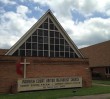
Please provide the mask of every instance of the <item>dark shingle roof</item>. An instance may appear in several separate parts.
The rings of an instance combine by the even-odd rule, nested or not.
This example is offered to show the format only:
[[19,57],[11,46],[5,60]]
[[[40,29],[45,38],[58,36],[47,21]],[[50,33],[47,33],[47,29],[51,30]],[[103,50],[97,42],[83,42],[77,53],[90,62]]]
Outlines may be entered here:
[[81,48],[80,50],[86,58],[89,58],[89,61],[90,67],[97,67],[106,66],[110,66],[110,40],[105,42],[104,42],[90,46],[89,47]]

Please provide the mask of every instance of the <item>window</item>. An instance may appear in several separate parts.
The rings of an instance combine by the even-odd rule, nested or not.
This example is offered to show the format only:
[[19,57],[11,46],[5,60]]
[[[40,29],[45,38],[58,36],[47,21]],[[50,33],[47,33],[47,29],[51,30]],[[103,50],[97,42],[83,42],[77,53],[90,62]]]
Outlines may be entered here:
[[46,30],[44,30],[44,36],[48,36],[48,31]]
[[43,24],[41,24],[39,28],[43,28]]
[[38,50],[43,50],[43,44],[38,44]]
[[60,32],[60,38],[64,38],[63,37]]
[[66,40],[65,41],[65,45],[69,45]]
[[25,43],[22,43],[24,44],[20,46],[20,49],[25,49]]
[[38,37],[38,43],[43,43],[43,37]]
[[32,49],[36,49],[37,51],[37,43],[32,43]]
[[59,32],[55,32],[55,38],[59,38]]
[[31,50],[26,50],[26,56],[31,56]]
[[50,20],[52,19],[49,19],[49,23],[54,23]]
[[60,39],[60,44],[64,45],[64,39]]
[[31,35],[37,35],[37,31],[36,31]]
[[60,52],[60,57],[64,57],[64,52]]
[[48,29],[48,23],[44,23],[44,29]]
[[37,42],[37,36],[32,36],[32,42]]
[[54,51],[50,52],[50,57],[54,57],[54,52],[52,52]]
[[50,50],[54,51],[54,45],[50,45]]
[[40,36],[41,35],[43,31],[40,29],[38,29],[38,35]]
[[55,52],[55,57],[59,57],[59,52]]
[[29,37],[26,42],[31,42],[31,37]]
[[69,51],[69,46],[65,46],[65,51]]
[[68,58],[69,58],[69,52],[65,52],[65,57]]
[[57,38],[55,38],[55,44],[59,44],[59,39]]
[[31,43],[26,43],[26,49],[31,49]]
[[38,36],[43,36],[43,31],[41,30],[38,31]]
[[110,67],[106,67],[106,74],[110,74]]
[[48,50],[48,44],[44,44],[44,50]]
[[14,56],[18,56],[18,50],[14,52],[13,55]]
[[77,54],[75,52],[75,58],[78,58]]
[[48,37],[44,37],[44,43],[48,43]]
[[55,51],[59,51],[59,45],[55,45]]
[[74,58],[75,57],[74,53],[70,53],[70,58]]
[[64,51],[64,45],[60,45],[60,51]]
[[44,51],[44,57],[48,57],[48,51]]
[[19,50],[20,54],[20,56],[25,56],[25,50]]
[[72,48],[70,48],[70,52],[74,52]]
[[58,30],[56,27],[55,25],[55,30]]
[[48,17],[44,22],[44,23],[48,23]]
[[54,24],[50,24],[50,30],[54,30]]
[[50,31],[50,37],[54,37],[54,31]]
[[43,51],[38,51],[38,56],[41,57],[43,56]]
[[12,54],[14,55],[27,56],[32,56],[47,57],[50,55],[50,57],[59,57],[74,58],[78,58],[77,54],[73,51],[75,50],[71,48],[69,44],[65,39],[62,34],[62,32],[59,32],[59,31],[52,20],[49,18],[47,18],[32,34],[19,48],[16,52]]
[[32,50],[32,56],[37,56],[37,51],[36,50]]
[[54,38],[50,38],[50,44],[54,44]]

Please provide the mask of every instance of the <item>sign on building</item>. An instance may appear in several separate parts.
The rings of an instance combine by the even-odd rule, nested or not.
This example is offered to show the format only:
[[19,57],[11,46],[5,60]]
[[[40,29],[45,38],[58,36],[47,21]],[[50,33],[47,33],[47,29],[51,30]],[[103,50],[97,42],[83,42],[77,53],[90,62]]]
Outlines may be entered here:
[[52,78],[54,77],[50,78],[33,78],[19,79],[18,82],[18,91],[24,91],[39,90],[51,89],[66,88],[81,87],[82,87],[82,77],[58,77]]

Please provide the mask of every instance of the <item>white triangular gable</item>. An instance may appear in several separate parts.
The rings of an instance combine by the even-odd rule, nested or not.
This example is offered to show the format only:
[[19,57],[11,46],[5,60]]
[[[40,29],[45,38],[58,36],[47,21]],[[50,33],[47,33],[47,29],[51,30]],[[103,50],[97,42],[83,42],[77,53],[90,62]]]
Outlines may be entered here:
[[40,26],[47,18],[52,20],[52,21],[58,30],[67,42],[69,45],[74,51],[78,57],[82,58],[83,57],[81,53],[80,52],[77,47],[71,39],[63,28],[55,17],[49,9],[48,11],[33,25],[19,40],[10,48],[10,50],[5,54],[8,55],[13,55],[14,52],[19,49],[20,46],[34,33]]

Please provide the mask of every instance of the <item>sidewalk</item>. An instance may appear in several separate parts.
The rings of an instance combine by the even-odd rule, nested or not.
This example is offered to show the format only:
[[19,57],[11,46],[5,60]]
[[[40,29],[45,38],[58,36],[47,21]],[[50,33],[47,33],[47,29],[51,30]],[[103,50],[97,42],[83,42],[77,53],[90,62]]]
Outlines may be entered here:
[[66,98],[59,98],[62,99],[110,99],[110,93],[108,94],[101,94],[95,95],[83,96],[77,96]]

